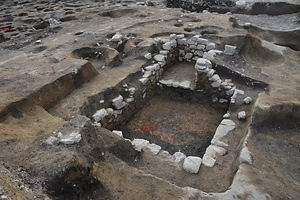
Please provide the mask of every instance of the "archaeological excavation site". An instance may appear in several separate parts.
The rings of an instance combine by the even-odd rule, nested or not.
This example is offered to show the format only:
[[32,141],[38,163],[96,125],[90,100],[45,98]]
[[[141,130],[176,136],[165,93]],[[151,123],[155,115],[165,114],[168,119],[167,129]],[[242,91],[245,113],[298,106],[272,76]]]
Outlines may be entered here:
[[143,1],[119,0],[0,0],[0,200],[214,200],[300,200],[300,0],[152,0]]

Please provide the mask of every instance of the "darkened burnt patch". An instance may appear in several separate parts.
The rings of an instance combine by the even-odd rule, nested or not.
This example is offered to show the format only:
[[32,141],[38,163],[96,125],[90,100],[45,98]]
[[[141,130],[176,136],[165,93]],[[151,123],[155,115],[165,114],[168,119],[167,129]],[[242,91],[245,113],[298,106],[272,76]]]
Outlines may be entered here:
[[110,195],[101,182],[93,177],[90,173],[90,169],[88,167],[87,169],[81,166],[74,166],[67,169],[63,174],[59,174],[47,183],[47,192],[53,199],[60,200],[64,200],[68,199],[77,200],[100,199],[98,200],[110,199]]

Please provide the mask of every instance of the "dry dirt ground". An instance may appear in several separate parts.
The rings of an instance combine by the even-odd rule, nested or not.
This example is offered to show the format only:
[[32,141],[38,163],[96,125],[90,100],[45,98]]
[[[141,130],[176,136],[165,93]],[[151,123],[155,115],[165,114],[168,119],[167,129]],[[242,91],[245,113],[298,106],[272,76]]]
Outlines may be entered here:
[[[288,7],[282,3],[282,10],[293,10],[283,15],[276,15],[279,9],[268,1],[269,9],[273,16],[262,13],[248,16],[245,10],[224,14],[205,12],[191,12],[178,8],[166,8],[164,2],[137,3],[132,1],[101,2],[97,1],[0,1],[0,200],[55,199],[300,199],[300,38],[299,14],[293,8],[299,8],[298,1],[289,1]],[[141,96],[134,108],[127,105],[120,123],[104,122],[104,128],[87,120],[98,110],[104,106],[110,106],[110,100],[123,89],[125,83],[138,89],[142,68],[151,63],[143,56],[148,52],[155,52],[154,39],[158,37],[166,41],[171,33],[184,34],[188,39],[195,34],[216,43],[217,49],[222,50],[226,44],[238,46],[235,56],[219,55],[212,60],[215,68],[222,79],[232,79],[238,89],[245,91],[245,95],[239,95],[235,104],[216,104],[206,95],[194,90],[188,92],[181,89],[154,88],[144,99],[142,90],[136,94]],[[189,174],[182,169],[182,163],[169,162],[170,155],[179,150],[189,155],[202,156],[225,112],[230,112],[236,127],[226,138],[229,144],[226,155],[217,157],[217,163],[212,169],[202,165],[198,174]],[[81,123],[82,139],[79,143],[71,145],[50,145],[45,142],[60,126],[68,130]],[[194,63],[176,63],[163,73],[165,79],[190,80],[194,89]],[[122,130],[126,139],[143,138],[160,145],[164,149],[157,156],[145,149],[141,152],[135,151],[130,142],[111,133],[115,129]],[[252,164],[239,163],[239,157],[242,146],[248,147],[253,160]],[[119,31],[127,41],[117,45],[109,41]],[[236,114],[242,110],[247,111],[247,121],[239,121]],[[243,100],[248,95],[254,100],[250,105],[244,105]],[[82,120],[75,121],[80,114]]]

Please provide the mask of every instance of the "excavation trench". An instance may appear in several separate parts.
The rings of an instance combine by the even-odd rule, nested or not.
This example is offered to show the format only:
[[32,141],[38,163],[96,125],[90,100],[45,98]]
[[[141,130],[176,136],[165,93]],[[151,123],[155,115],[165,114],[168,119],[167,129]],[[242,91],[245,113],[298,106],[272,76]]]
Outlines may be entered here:
[[156,91],[153,97],[146,102],[143,107],[132,116],[128,118],[129,120],[119,127],[114,128],[123,131],[124,137],[132,140],[135,138],[142,138],[150,141],[150,143],[154,143],[160,145],[162,149],[167,151],[171,154],[180,151],[190,156],[192,155],[202,157],[214,134],[216,128],[222,119],[222,116],[228,111],[228,105],[217,103],[211,103],[210,98],[207,96],[196,92],[183,89],[163,87],[164,88],[156,88]]

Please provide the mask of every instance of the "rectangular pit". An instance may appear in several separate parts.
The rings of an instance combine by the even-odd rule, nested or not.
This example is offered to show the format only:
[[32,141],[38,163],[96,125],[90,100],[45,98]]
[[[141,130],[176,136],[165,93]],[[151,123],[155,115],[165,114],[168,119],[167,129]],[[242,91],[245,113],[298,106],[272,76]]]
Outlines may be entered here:
[[222,117],[227,111],[229,105],[217,103],[212,103],[210,98],[205,97],[204,95],[194,91],[184,89],[163,87],[164,88],[157,88],[157,91],[153,97],[124,125],[118,128],[123,131],[123,136],[128,139],[141,138],[148,140],[152,143],[160,145],[162,149],[167,151],[171,154],[180,151],[188,155],[190,155],[202,157],[213,136],[216,129],[222,119]]

